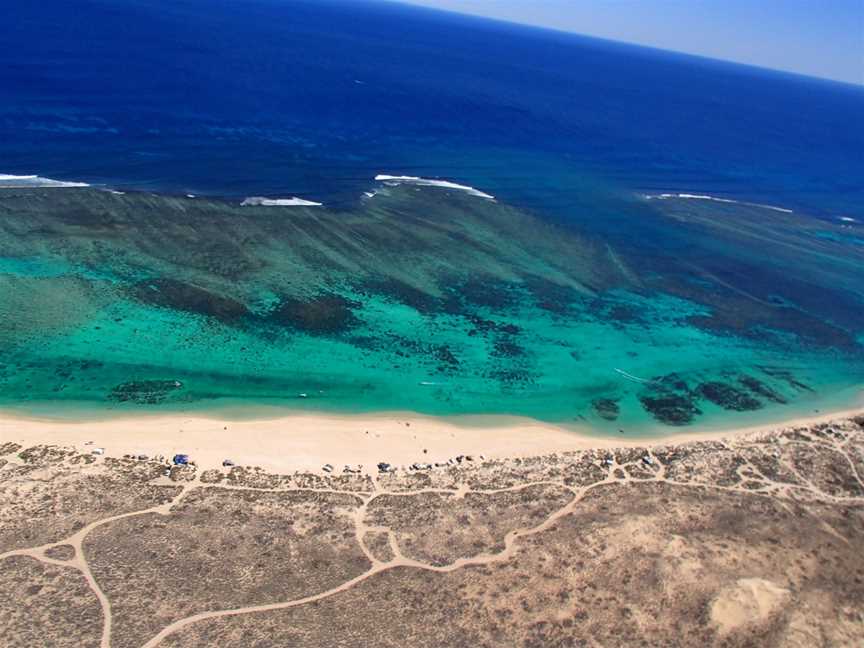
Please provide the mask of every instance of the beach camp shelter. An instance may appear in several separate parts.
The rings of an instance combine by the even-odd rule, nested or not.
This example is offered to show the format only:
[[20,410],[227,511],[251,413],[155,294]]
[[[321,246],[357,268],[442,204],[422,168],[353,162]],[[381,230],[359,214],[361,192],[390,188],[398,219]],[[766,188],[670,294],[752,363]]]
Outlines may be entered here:
[[187,465],[189,462],[189,456],[185,454],[175,454],[173,458],[173,463],[176,465]]

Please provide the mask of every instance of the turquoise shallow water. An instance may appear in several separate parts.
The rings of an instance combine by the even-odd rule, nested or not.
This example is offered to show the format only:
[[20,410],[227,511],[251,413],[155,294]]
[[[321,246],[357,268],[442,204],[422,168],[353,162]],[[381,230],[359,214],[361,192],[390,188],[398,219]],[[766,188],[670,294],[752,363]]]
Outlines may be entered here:
[[411,186],[377,187],[382,192],[347,209],[241,206],[230,202],[82,189],[3,189],[0,194],[0,408],[60,416],[93,413],[273,407],[336,412],[414,411],[436,415],[520,415],[563,424],[588,424],[599,431],[638,434],[666,427],[743,425],[851,403],[864,380],[863,249],[848,242],[862,235],[860,229],[755,206],[699,200],[619,197],[617,214],[590,224],[554,225],[527,212],[455,191]]

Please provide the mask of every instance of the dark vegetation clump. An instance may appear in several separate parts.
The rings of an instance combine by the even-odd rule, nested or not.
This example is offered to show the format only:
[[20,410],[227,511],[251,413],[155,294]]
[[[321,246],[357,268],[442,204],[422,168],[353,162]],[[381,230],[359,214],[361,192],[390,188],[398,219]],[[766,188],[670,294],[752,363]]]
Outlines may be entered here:
[[67,544],[62,544],[46,549],[44,553],[48,557],[57,560],[65,561],[72,560],[75,556],[76,552],[74,546]]

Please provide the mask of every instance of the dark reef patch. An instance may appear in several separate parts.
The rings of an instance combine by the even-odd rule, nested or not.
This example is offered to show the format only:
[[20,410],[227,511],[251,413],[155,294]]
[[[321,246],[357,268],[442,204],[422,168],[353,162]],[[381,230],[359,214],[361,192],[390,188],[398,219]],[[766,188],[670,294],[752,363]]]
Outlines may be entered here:
[[55,217],[64,224],[76,227],[85,228],[89,231],[108,232],[119,229],[125,224],[122,215],[107,207],[91,208],[84,205],[74,205],[57,211]]
[[672,373],[662,376],[652,377],[652,383],[658,388],[664,390],[670,390],[680,392],[690,393],[690,388],[686,381],[677,373]]
[[371,351],[378,351],[390,346],[390,342],[379,337],[367,335],[357,335],[349,337],[346,341],[356,348]]
[[442,365],[442,369],[453,369],[459,366],[459,361],[447,344],[442,344],[433,348],[433,355]]
[[432,314],[443,310],[442,300],[434,296],[404,282],[391,278],[385,278],[378,280],[367,280],[359,288],[362,292],[379,295],[408,306],[423,314]]
[[699,395],[691,389],[686,381],[676,373],[671,373],[666,375],[653,378],[651,385],[647,387],[639,397],[642,407],[647,411],[657,420],[668,425],[686,425],[692,422],[695,416],[703,414],[698,405]]
[[813,393],[814,391],[810,386],[798,380],[793,373],[785,369],[773,367],[760,366],[759,369],[769,376],[782,380],[794,388],[799,390]]
[[639,397],[644,409],[650,413],[659,421],[665,424],[678,426],[690,424],[694,417],[702,413],[691,396],[680,394],[669,393],[669,394],[653,396],[643,395]]
[[492,353],[494,357],[509,358],[523,356],[526,352],[524,348],[509,337],[499,337],[494,343]]
[[779,404],[787,404],[787,399],[754,377],[746,375],[742,375],[738,377],[738,382],[750,391],[755,394]]
[[474,315],[467,318],[474,328],[468,335],[472,335],[490,333],[500,333],[512,335],[517,335],[521,330],[518,326],[510,323],[501,323],[490,320]]
[[638,308],[629,304],[614,303],[608,305],[603,308],[598,309],[604,318],[620,324],[644,324],[643,318]]
[[525,279],[524,284],[531,294],[538,308],[559,315],[571,313],[574,305],[579,305],[583,297],[573,288],[553,282],[541,277],[532,277]]
[[463,282],[457,287],[452,288],[464,301],[474,305],[496,310],[501,310],[512,306],[517,300],[517,286],[511,283],[489,279],[470,279]]
[[360,307],[359,303],[334,294],[322,294],[307,300],[292,298],[284,298],[276,309],[270,314],[269,319],[276,324],[314,335],[323,335],[344,333],[354,327],[358,322],[353,310]]
[[249,314],[245,305],[229,297],[218,295],[200,287],[170,278],[158,278],[133,284],[129,289],[130,294],[136,299],[146,304],[215,318],[225,322],[234,321]]
[[592,406],[596,414],[605,420],[610,421],[616,420],[619,416],[620,410],[617,400],[605,398],[592,400]]
[[488,378],[495,380],[504,388],[525,387],[536,383],[536,376],[531,372],[525,369],[515,368],[497,368],[483,374]]
[[236,281],[250,274],[262,266],[262,261],[248,251],[257,245],[252,239],[244,236],[243,239],[233,240],[216,240],[196,248],[194,252],[190,254],[189,262],[213,275],[227,279]]
[[[779,336],[794,335],[799,343],[805,346],[816,348],[833,348],[849,351],[860,349],[860,345],[853,334],[829,322],[825,322],[816,316],[798,309],[774,306],[761,308],[729,296],[724,303],[715,298],[712,300],[699,294],[695,300],[713,309],[710,315],[696,315],[686,318],[686,323],[713,335],[730,336],[738,336],[759,341],[769,341]],[[686,296],[677,291],[670,291],[681,297]]]
[[704,398],[729,411],[751,411],[760,409],[764,406],[759,400],[750,395],[750,394],[727,383],[716,381],[711,381],[699,385],[697,389],[698,393]]
[[175,380],[147,380],[143,381],[133,381],[120,384],[113,388],[108,398],[116,402],[129,402],[139,404],[155,405],[163,402],[174,392],[182,388],[182,383]]

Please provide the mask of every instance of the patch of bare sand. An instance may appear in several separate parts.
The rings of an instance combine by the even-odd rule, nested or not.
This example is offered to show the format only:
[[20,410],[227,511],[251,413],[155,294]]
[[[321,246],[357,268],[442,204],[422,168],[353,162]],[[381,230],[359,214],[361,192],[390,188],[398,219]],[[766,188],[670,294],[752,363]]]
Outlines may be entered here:
[[710,615],[712,622],[716,624],[721,635],[725,635],[755,625],[763,624],[782,609],[790,594],[789,590],[779,587],[771,581],[759,578],[743,578],[720,591],[710,606]]
[[[595,435],[589,427],[565,428],[531,419],[512,417],[482,417],[438,418],[405,412],[384,414],[342,416],[319,414],[295,414],[266,419],[236,420],[187,414],[147,415],[91,421],[44,420],[0,414],[0,442],[13,441],[26,446],[60,444],[86,453],[95,448],[103,448],[105,457],[121,457],[126,454],[165,455],[190,454],[202,469],[219,467],[226,458],[244,466],[259,466],[272,472],[318,471],[329,462],[340,472],[345,465],[362,465],[365,473],[374,473],[380,460],[400,467],[417,462],[444,462],[458,455],[482,455],[495,459],[525,457],[579,450],[653,445],[659,442],[680,443],[729,438],[740,434],[778,429],[778,425],[719,431],[695,430],[663,437],[645,438],[603,437]],[[785,426],[805,426],[864,413],[861,407],[848,411],[786,421]]]

